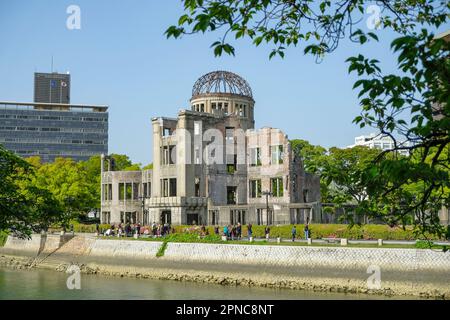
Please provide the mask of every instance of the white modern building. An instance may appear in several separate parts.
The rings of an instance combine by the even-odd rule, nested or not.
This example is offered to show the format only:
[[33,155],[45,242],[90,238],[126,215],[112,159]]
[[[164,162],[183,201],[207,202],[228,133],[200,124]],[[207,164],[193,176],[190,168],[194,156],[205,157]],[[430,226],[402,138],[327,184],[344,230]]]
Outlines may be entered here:
[[[384,151],[386,150],[390,150],[394,148],[394,140],[390,137],[386,135],[371,133],[372,134],[355,137],[355,141],[353,145],[348,146],[347,148],[351,148],[357,146],[365,146],[374,149],[374,148],[379,149]],[[407,141],[397,141],[397,146],[410,146],[410,143]],[[398,150],[399,153],[406,156],[409,155],[409,151],[407,149],[403,150]]]

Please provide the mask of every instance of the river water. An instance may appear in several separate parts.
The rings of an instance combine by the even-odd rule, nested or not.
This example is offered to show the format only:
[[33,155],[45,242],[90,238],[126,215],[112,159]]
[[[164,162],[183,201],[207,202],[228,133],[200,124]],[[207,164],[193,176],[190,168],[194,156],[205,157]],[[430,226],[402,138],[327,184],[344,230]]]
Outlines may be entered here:
[[69,275],[64,273],[47,270],[24,270],[0,269],[0,299],[44,299],[48,300],[57,299],[138,299],[158,300],[173,299],[179,300],[200,299],[210,300],[215,299],[249,299],[264,300],[287,299],[380,299],[384,297],[348,294],[328,293],[319,293],[306,291],[285,289],[277,289],[254,287],[238,287],[209,284],[163,280],[108,277],[96,275],[81,275],[81,289],[68,290],[66,283]]

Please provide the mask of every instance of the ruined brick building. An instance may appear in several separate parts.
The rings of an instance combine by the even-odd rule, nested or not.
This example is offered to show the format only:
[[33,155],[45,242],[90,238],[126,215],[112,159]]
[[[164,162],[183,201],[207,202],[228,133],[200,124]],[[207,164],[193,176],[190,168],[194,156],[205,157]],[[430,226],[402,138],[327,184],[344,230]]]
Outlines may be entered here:
[[266,224],[279,224],[300,223],[314,219],[314,215],[320,214],[320,190],[319,177],[306,173],[300,158],[294,154],[287,136],[279,129],[267,127],[256,129],[254,120],[255,104],[250,86],[243,78],[231,72],[218,71],[207,74],[198,79],[194,86],[189,110],[181,110],[176,118],[157,117],[152,119],[153,137],[153,169],[140,171],[114,171],[102,161],[102,190],[101,223],[137,222],[143,224],[159,223],[220,225],[241,223]]

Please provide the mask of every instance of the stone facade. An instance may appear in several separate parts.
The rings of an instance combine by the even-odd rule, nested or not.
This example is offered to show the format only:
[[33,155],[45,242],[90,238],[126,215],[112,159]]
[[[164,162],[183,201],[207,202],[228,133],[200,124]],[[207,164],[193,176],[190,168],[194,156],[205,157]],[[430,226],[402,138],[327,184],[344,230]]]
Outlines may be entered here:
[[202,224],[217,225],[242,223],[265,224],[277,224],[300,223],[314,220],[314,214],[320,213],[320,190],[319,177],[305,173],[301,159],[293,153],[287,136],[281,130],[269,127],[254,129],[254,102],[250,88],[243,78],[229,72],[217,71],[201,77],[195,84],[191,101],[191,110],[181,110],[176,118],[157,117],[152,119],[153,137],[153,170],[121,172],[102,170],[102,223],[137,222],[145,224],[168,222],[172,224]]

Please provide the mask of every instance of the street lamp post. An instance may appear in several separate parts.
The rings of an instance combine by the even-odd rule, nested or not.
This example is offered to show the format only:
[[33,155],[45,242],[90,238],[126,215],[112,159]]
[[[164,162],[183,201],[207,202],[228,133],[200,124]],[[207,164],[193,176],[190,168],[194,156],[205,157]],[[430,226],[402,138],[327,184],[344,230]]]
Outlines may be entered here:
[[[111,155],[106,155],[102,153],[100,157],[101,161],[100,162],[101,175],[100,184],[100,189],[101,193],[100,200],[101,198],[100,207],[100,221],[103,222],[102,220],[103,212],[103,200],[112,200],[109,198],[105,197],[105,193],[103,179],[103,174],[105,171],[105,161],[106,159],[108,165],[107,168],[107,172],[116,170],[115,169],[115,161],[113,156]],[[108,190],[106,193],[109,194]]]
[[142,218],[143,218],[142,222],[144,225],[144,221],[145,207],[145,200],[150,198],[150,196],[139,196],[139,200],[140,198],[142,202],[141,204],[142,210]]
[[269,224],[269,210],[268,197],[273,195],[272,194],[270,191],[264,191],[263,190],[262,195],[266,196],[266,220],[268,226]]

